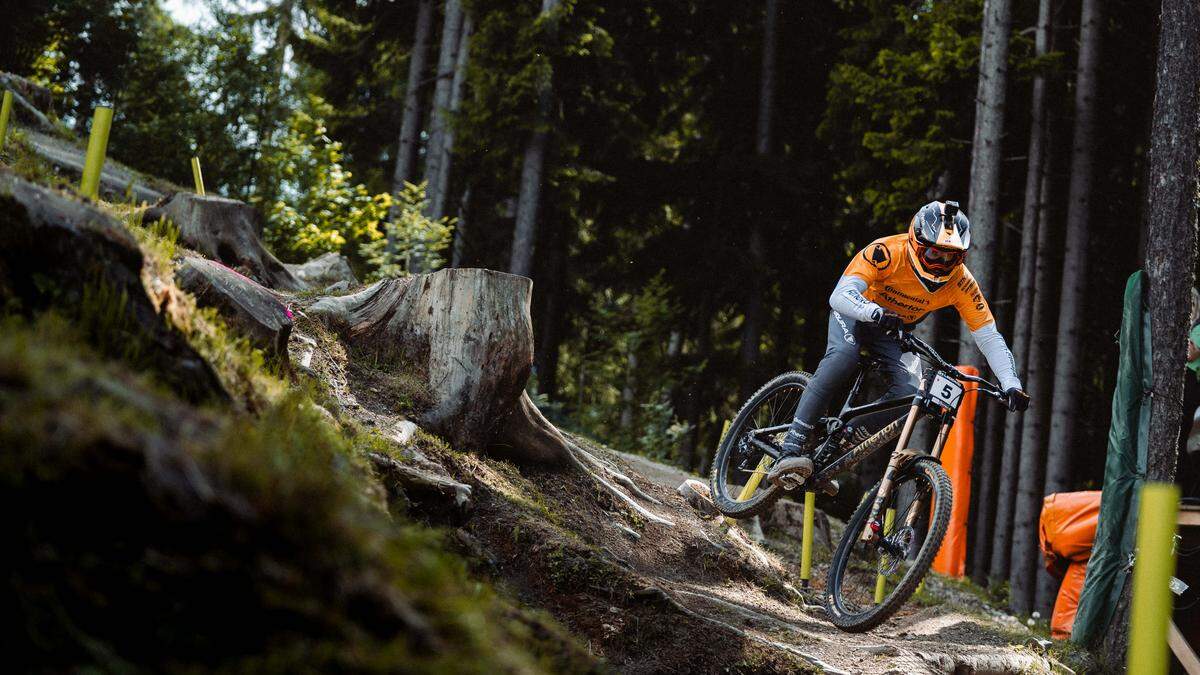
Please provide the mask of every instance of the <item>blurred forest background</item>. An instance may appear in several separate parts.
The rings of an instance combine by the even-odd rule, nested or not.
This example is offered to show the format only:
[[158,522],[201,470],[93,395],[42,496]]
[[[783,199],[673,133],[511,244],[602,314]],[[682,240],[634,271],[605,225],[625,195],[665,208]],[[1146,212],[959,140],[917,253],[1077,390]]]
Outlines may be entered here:
[[[1157,35],[1144,3],[1136,0],[999,1],[965,0],[710,1],[492,0],[329,0],[209,1],[199,23],[181,25],[159,0],[4,0],[0,68],[30,77],[63,96],[62,121],[83,132],[95,104],[115,106],[110,155],[144,171],[190,185],[189,157],[200,156],[209,190],[253,203],[267,219],[266,241],[287,262],[339,250],[368,278],[425,271],[448,265],[510,270],[533,277],[537,401],[556,422],[624,448],[703,473],[726,420],[766,378],[789,369],[813,369],[824,350],[828,294],[852,253],[876,237],[904,230],[916,209],[931,199],[959,199],[977,229],[971,260],[1035,401],[1021,418],[991,410],[978,421],[971,572],[1024,613],[1053,601],[1052,580],[1036,571],[1036,517],[1043,493],[1098,487],[1102,474],[1124,281],[1140,264],[1144,248],[1143,214]],[[973,343],[960,350],[958,317],[944,312],[921,327],[945,355],[979,363]]]

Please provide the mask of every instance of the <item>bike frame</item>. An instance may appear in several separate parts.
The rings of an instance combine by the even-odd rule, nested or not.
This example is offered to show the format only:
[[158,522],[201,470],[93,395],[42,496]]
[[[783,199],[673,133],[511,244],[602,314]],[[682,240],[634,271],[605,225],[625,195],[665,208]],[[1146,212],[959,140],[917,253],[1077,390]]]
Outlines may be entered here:
[[[952,407],[942,406],[931,398],[928,389],[932,382],[931,373],[942,372],[961,382],[972,382],[983,385],[977,390],[997,397],[998,388],[987,380],[965,374],[946,362],[918,337],[901,333],[900,339],[913,347],[909,350],[927,358],[934,363],[920,379],[917,393],[856,406],[850,405],[860,390],[870,365],[863,365],[837,418],[826,418],[825,423],[837,423],[835,431],[868,414],[908,407],[908,414],[890,423],[818,470],[807,482],[817,491],[839,473],[850,470],[888,443],[902,426],[861,537],[868,541],[878,540],[878,535],[872,525],[877,525],[882,507],[891,493],[896,474],[905,464],[919,456],[926,456],[939,460],[950,430],[956,418],[961,399]],[[940,422],[938,434],[928,455],[918,450],[906,448],[916,423],[924,414],[936,417]],[[751,443],[774,459],[778,459],[781,451],[761,438],[784,431],[790,426],[785,424],[750,431],[749,438]],[[905,526],[912,526],[920,509],[911,509]],[[818,449],[818,453],[824,450],[834,439],[832,433]]]

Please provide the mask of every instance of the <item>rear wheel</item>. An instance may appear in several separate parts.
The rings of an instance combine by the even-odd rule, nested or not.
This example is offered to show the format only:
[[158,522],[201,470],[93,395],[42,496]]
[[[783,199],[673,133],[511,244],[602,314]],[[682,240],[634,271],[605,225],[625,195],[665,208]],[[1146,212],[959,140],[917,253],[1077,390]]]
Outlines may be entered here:
[[[713,462],[711,480],[712,497],[717,508],[724,515],[734,518],[747,518],[763,513],[784,493],[784,489],[766,483],[765,476],[773,459],[751,441],[750,431],[789,424],[810,377],[807,373],[795,371],[783,374],[771,380],[750,397],[734,419],[721,442]],[[785,433],[785,429],[760,439],[778,449]]]
[[879,482],[867,493],[848,523],[831,563],[827,587],[826,605],[830,619],[837,627],[850,632],[863,632],[878,626],[899,610],[917,588],[940,548],[949,523],[952,503],[952,486],[943,468],[932,458],[918,458],[899,471],[880,515],[884,519],[883,535],[878,543],[865,542],[860,538],[879,488]]

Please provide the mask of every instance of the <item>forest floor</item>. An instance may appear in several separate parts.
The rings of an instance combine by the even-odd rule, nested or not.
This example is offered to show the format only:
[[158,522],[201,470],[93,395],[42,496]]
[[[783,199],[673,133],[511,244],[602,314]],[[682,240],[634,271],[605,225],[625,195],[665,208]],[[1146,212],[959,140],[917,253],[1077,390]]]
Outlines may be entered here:
[[[1072,660],[1061,645],[1049,648],[1018,619],[998,611],[968,585],[932,575],[907,607],[881,627],[866,634],[845,634],[826,621],[819,605],[828,550],[818,550],[811,595],[798,592],[798,533],[768,527],[766,539],[756,544],[742,527],[697,514],[674,490],[688,474],[643,457],[617,453],[577,436],[574,440],[617,466],[662,504],[645,506],[673,523],[673,527],[647,521],[582,474],[524,468],[478,453],[458,453],[438,444],[424,444],[416,451],[423,467],[471,487],[472,509],[465,514],[438,504],[411,504],[409,513],[447,530],[453,546],[470,561],[471,569],[527,605],[547,611],[586,645],[588,652],[620,672],[774,672],[815,671],[859,673],[1018,672],[1072,672],[1057,659]],[[327,387],[331,412],[394,437],[403,434],[403,411],[419,393],[405,392],[390,375],[348,355],[336,338],[301,315],[290,344],[293,358]]]

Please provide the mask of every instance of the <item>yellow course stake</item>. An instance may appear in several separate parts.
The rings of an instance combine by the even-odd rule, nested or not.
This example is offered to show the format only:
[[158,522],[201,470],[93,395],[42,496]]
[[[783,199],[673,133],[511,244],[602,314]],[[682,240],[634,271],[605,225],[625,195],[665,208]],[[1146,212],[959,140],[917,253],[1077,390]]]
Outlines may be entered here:
[[0,149],[2,149],[5,141],[7,128],[11,113],[13,102],[13,95],[11,91],[5,90],[3,94],[2,102],[0,102]]
[[191,160],[191,166],[194,179],[196,194],[202,196],[206,195],[200,163],[198,157],[193,157]]
[[98,197],[99,187],[113,114],[112,107],[100,106],[95,109],[93,119],[81,182],[81,191],[84,196],[94,199]]
[[[886,577],[880,572],[877,577],[874,600],[875,604],[880,604],[885,596],[886,584]],[[893,528],[895,517],[895,508],[888,508],[885,514],[885,519],[882,537],[891,534]]]
[[1167,674],[1169,665],[1167,636],[1172,610],[1170,582],[1175,566],[1174,539],[1180,490],[1175,485],[1162,483],[1148,483],[1142,488],[1138,519],[1132,593],[1132,606],[1129,624],[1128,672],[1149,675]]
[[801,563],[800,579],[802,587],[807,588],[809,585],[811,574],[813,531],[815,510],[815,493],[811,491],[805,491],[803,519]]

